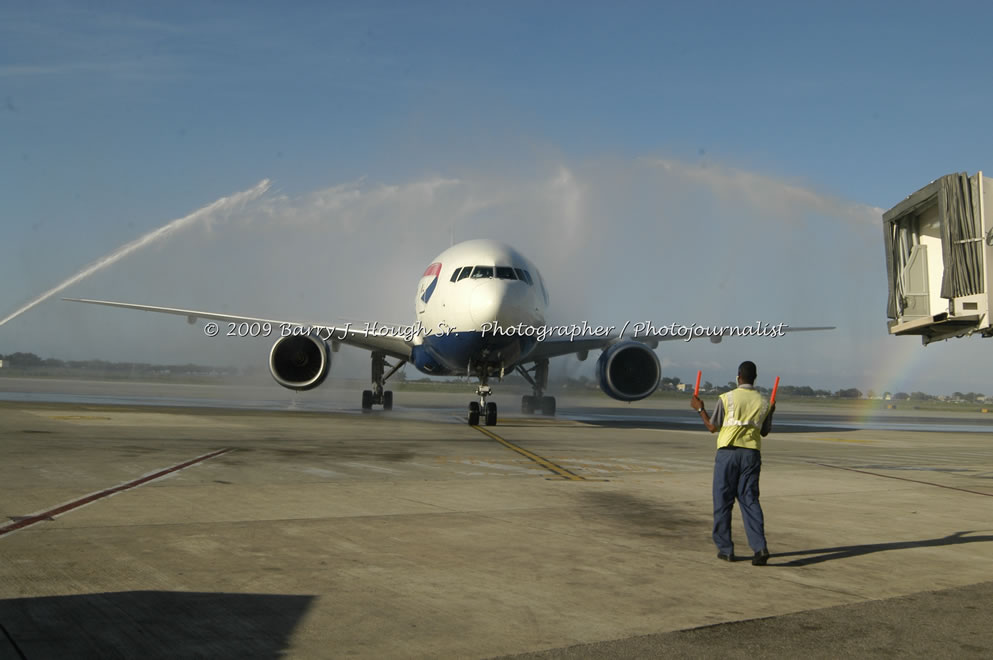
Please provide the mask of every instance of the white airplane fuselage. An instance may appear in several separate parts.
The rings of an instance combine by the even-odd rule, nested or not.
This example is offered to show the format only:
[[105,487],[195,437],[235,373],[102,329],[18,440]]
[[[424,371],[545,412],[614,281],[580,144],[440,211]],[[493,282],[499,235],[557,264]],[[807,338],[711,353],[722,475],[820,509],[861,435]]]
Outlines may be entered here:
[[544,324],[548,299],[541,276],[533,263],[507,244],[489,240],[470,240],[453,246],[439,255],[426,269],[419,284],[415,301],[416,317],[420,331],[415,337],[410,360],[418,370],[431,375],[464,375],[485,372],[492,375],[508,372],[530,352],[537,343],[533,329]]

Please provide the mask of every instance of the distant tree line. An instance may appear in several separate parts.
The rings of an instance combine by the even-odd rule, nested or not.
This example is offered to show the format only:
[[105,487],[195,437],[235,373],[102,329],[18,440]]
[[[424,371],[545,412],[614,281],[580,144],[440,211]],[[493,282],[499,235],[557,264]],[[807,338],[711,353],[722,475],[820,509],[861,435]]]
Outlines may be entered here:
[[[957,391],[947,396],[938,396],[919,391],[910,393],[900,392],[892,394],[888,391],[879,396],[873,389],[864,394],[860,389],[853,387],[836,390],[816,389],[809,386],[785,385],[780,385],[778,395],[794,397],[819,397],[824,398],[831,397],[845,399],[861,399],[865,397],[872,399],[879,399],[899,401],[945,401],[975,403],[985,402],[993,397],[988,397],[982,393],[972,392],[965,393]],[[714,393],[722,393],[736,388],[737,384],[732,381],[723,386],[716,386],[708,381],[701,383],[701,392]],[[681,381],[679,377],[661,378],[660,389],[667,390],[676,390]],[[771,388],[756,386],[757,390],[766,395],[771,395]]]
[[114,373],[211,375],[237,375],[240,371],[235,367],[221,367],[198,365],[190,363],[181,365],[158,365],[146,363],[126,362],[112,362],[100,360],[66,361],[54,358],[43,358],[33,353],[16,352],[6,355],[0,355],[5,367],[21,369],[50,369],[109,372]]
[[973,403],[982,402],[987,399],[985,394],[973,392],[964,393],[956,391],[952,395],[945,397],[941,397],[918,391],[911,393],[901,392],[897,392],[891,395],[890,398],[897,401],[922,401],[945,400]]
[[984,400],[987,398],[984,394],[973,392],[964,393],[960,392],[955,392],[950,396],[954,400],[960,400],[968,402],[976,402]]
[[[778,395],[801,397],[828,397],[851,398],[857,399],[862,397],[862,392],[856,388],[850,388],[834,391],[823,389],[815,389],[809,386],[780,385]],[[701,384],[701,391],[711,393],[722,393],[737,388],[737,382],[730,381],[722,386],[716,386],[708,380]],[[659,388],[672,390],[677,388],[681,381],[680,377],[662,377]],[[760,392],[767,395],[771,394],[771,388],[759,386],[755,388]]]

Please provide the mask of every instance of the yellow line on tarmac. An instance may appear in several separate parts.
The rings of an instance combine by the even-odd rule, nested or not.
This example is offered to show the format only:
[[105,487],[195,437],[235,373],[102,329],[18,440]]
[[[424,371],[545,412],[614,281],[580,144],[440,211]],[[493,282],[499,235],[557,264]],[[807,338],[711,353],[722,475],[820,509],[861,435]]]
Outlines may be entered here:
[[512,443],[504,439],[487,429],[480,426],[472,426],[477,430],[495,440],[510,449],[522,455],[538,464],[542,467],[567,480],[580,481],[585,481],[586,479],[542,457]]

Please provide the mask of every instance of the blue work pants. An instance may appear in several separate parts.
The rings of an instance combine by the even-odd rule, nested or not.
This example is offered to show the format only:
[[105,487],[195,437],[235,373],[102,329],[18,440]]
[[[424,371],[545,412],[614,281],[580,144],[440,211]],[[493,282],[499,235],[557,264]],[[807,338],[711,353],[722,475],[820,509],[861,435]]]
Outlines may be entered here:
[[761,456],[758,450],[735,447],[718,449],[716,456],[713,481],[713,498],[714,516],[713,539],[720,553],[732,555],[734,547],[731,536],[732,509],[736,498],[739,502],[749,545],[755,553],[767,548],[764,530],[764,517],[759,501],[759,479],[761,467]]

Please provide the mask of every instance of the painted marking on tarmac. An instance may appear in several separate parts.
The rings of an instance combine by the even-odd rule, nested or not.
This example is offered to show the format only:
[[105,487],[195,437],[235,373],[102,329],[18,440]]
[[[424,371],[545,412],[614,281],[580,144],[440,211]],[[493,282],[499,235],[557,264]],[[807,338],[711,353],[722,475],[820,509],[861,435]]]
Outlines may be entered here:
[[876,473],[848,467],[818,463],[813,464],[829,468],[845,470],[862,474],[904,481],[933,486],[946,489],[986,496],[993,497],[993,493],[989,493],[977,491],[925,481],[890,475]]
[[873,444],[872,440],[856,438],[839,438],[831,437],[829,438],[813,438],[813,439],[822,441],[835,442],[848,443],[869,444]]
[[512,443],[504,439],[487,429],[480,426],[474,426],[472,427],[503,445],[540,465],[547,470],[565,479],[575,481],[587,481],[584,477],[578,475],[542,457]]
[[145,484],[164,477],[183,469],[232,451],[232,448],[226,448],[205,454],[179,464],[153,472],[134,480],[84,496],[80,498],[39,513],[21,517],[16,517],[11,523],[0,527],[0,536],[5,535],[43,521],[53,520],[55,517],[91,503],[95,501]]
[[343,465],[382,473],[395,474],[399,471],[393,469],[377,466],[356,462],[345,462],[341,464]]

